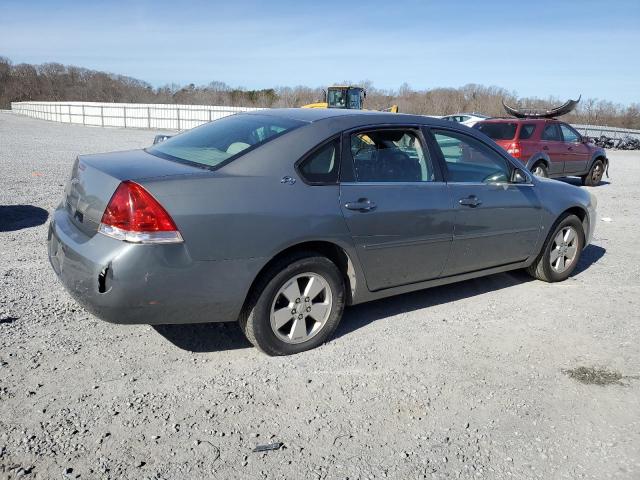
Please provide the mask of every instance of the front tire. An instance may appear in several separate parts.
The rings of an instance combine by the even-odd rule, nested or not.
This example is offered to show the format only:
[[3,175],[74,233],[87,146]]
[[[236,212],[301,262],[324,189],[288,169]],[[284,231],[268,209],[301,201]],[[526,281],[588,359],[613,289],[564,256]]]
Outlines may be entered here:
[[599,184],[601,180],[604,173],[604,163],[600,160],[596,160],[593,164],[588,174],[582,177],[582,184],[585,186],[595,186]]
[[343,313],[345,302],[345,284],[341,272],[333,262],[324,256],[308,252],[285,258],[272,266],[258,281],[251,293],[239,320],[240,326],[248,340],[261,351],[272,356],[294,354],[317,347],[329,339],[339,324]]
[[558,221],[545,243],[542,251],[531,266],[527,267],[527,272],[534,277],[545,282],[559,282],[568,278],[578,264],[585,242],[583,227],[579,218],[574,215],[568,214]]

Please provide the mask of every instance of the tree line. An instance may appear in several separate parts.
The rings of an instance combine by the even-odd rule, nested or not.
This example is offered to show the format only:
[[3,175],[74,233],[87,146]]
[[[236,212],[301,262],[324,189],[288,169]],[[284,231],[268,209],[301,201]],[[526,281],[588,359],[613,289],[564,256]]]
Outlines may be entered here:
[[[34,65],[24,63],[14,64],[7,58],[0,56],[0,108],[9,109],[11,101],[83,101],[137,103],[187,104],[256,107],[296,107],[323,100],[323,87],[314,88],[305,86],[268,88],[257,90],[232,87],[223,82],[213,81],[205,85],[179,85],[173,84],[155,88],[148,83],[131,77],[54,63]],[[401,112],[429,115],[444,115],[462,112],[476,112],[491,116],[505,116],[502,100],[509,104],[537,108],[549,108],[564,103],[567,99],[549,98],[519,98],[516,93],[500,87],[469,84],[459,88],[436,88],[425,90],[415,90],[405,83],[396,90],[376,89],[369,81],[359,82],[339,82],[364,86],[366,91],[365,109],[385,109],[397,104]],[[640,103],[623,105],[600,99],[588,98],[581,101],[576,110],[562,118],[570,122],[640,129]]]

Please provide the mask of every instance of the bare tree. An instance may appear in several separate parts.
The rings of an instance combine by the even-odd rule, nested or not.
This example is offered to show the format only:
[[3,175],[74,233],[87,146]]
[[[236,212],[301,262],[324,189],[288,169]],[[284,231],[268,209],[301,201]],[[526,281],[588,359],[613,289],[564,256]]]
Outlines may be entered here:
[[[253,90],[240,87],[234,88],[221,81],[212,81],[204,85],[187,84],[183,86],[174,84],[153,88],[150,84],[134,78],[51,62],[40,65],[19,64],[15,66],[8,58],[0,57],[0,108],[8,108],[11,101],[23,101],[28,100],[126,102],[137,103],[169,103],[266,107],[297,107],[323,100],[323,87],[285,86]],[[397,104],[401,112],[431,115],[443,115],[466,111],[483,113],[490,116],[505,116],[502,100],[510,104],[539,108],[549,108],[564,101],[551,97],[544,99],[519,97],[516,93],[497,86],[469,84],[459,88],[435,88],[427,90],[415,90],[405,82],[396,90],[377,89],[369,79],[358,82],[344,81],[338,83],[359,85],[366,89],[365,108],[381,110]],[[576,109],[565,117],[570,122],[606,125],[640,129],[640,104],[636,103],[626,106],[594,98],[583,99]]]

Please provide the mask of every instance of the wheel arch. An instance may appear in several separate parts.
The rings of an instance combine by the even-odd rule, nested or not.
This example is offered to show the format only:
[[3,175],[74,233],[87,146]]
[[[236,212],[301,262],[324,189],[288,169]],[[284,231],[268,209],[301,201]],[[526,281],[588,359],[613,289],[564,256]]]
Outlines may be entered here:
[[550,169],[550,161],[549,157],[544,154],[540,153],[532,156],[527,162],[526,166],[529,171],[532,171],[533,166],[539,162],[543,162],[548,170]]
[[[584,238],[587,239],[590,225],[589,224],[590,219],[587,210],[581,206],[575,205],[565,210],[559,215],[554,223],[554,228],[557,223],[564,217],[571,214],[575,215],[582,222]],[[586,248],[586,241],[584,246]]]
[[592,156],[591,160],[588,165],[587,172],[589,172],[596,161],[599,160],[603,162],[605,170],[608,168],[609,160],[606,156],[605,152],[603,151],[596,151]]
[[316,253],[326,257],[336,265],[342,274],[346,286],[347,304],[351,304],[356,289],[357,279],[355,265],[350,255],[341,246],[336,243],[324,240],[306,241],[292,245],[280,251],[271,258],[259,271],[252,282],[246,294],[244,304],[253,294],[256,286],[272,267],[275,264],[287,257],[303,253]]

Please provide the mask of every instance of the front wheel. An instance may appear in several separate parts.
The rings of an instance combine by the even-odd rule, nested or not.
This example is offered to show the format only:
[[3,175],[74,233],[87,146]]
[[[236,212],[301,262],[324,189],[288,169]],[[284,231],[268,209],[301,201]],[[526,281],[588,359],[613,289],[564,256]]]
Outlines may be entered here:
[[588,174],[582,177],[582,184],[586,186],[595,186],[599,184],[601,180],[604,173],[604,163],[600,160],[596,160],[593,164]]
[[585,240],[581,221],[574,215],[565,215],[556,225],[551,234],[547,239],[541,253],[531,266],[527,268],[528,273],[537,279],[549,282],[558,282],[567,279],[571,274],[577,265],[583,249]]
[[240,317],[240,325],[248,340],[255,346],[269,355],[289,355],[315,348],[328,340],[340,322],[345,305],[345,290],[343,277],[340,271],[332,261],[325,257],[302,253],[285,259],[273,265],[257,283]]

